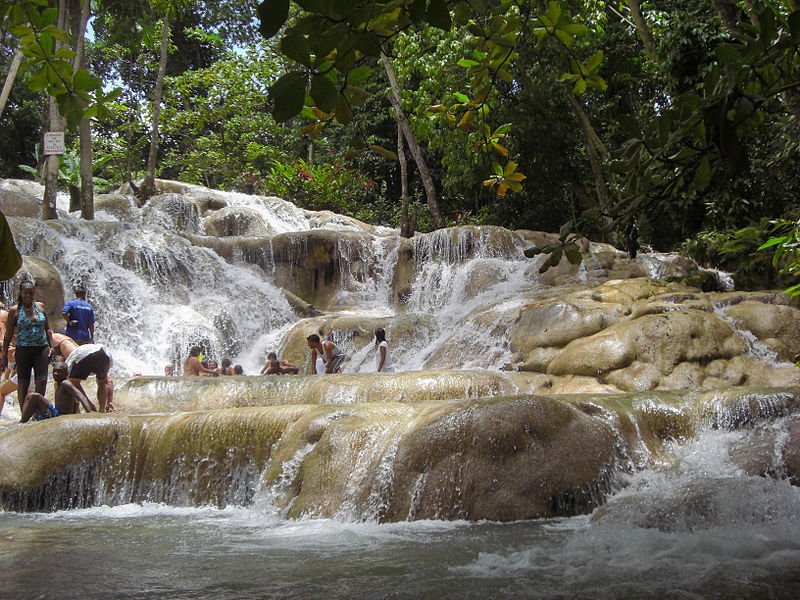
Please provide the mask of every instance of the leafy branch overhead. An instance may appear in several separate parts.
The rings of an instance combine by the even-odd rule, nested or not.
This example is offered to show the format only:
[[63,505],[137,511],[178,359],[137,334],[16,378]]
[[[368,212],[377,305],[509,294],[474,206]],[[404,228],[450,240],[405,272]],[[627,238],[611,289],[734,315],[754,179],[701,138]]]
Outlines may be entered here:
[[[28,86],[32,91],[44,91],[56,99],[60,113],[66,118],[69,129],[75,127],[81,118],[104,118],[110,115],[108,105],[119,96],[121,90],[115,89],[106,93],[103,89],[101,80],[84,68],[76,69],[73,63],[76,53],[66,45],[69,41],[67,32],[58,26],[58,8],[49,8],[47,0],[29,0],[21,2],[7,3],[5,14],[10,32],[18,37],[21,52],[25,57],[29,74]],[[57,40],[65,45],[58,47]]]
[[[574,21],[559,2],[551,2],[539,17],[523,14],[519,4],[510,0],[491,0],[484,2],[429,0],[402,0],[386,3],[367,1],[345,2],[338,0],[296,0],[297,13],[291,13],[289,0],[266,0],[258,6],[261,34],[268,39],[280,34],[279,50],[298,67],[279,78],[270,89],[274,119],[284,122],[300,114],[315,121],[304,130],[317,136],[323,125],[331,121],[347,123],[369,95],[359,86],[372,75],[371,59],[391,53],[391,45],[397,38],[413,28],[430,26],[444,30],[459,28],[469,41],[472,50],[453,65],[465,69],[469,88],[452,92],[453,103],[431,105],[427,111],[461,131],[477,133],[476,148],[493,156],[492,176],[484,183],[502,197],[509,191],[520,192],[525,178],[512,159],[508,136],[513,134],[511,124],[492,125],[491,120],[503,90],[516,85],[514,71],[520,44],[527,39],[535,38],[541,50],[550,42],[564,48],[566,57],[562,80],[577,95],[590,88],[602,91],[606,85],[599,73],[603,55],[599,50],[584,60],[576,50],[578,40],[589,33],[589,28]],[[384,157],[390,153],[381,148]]]

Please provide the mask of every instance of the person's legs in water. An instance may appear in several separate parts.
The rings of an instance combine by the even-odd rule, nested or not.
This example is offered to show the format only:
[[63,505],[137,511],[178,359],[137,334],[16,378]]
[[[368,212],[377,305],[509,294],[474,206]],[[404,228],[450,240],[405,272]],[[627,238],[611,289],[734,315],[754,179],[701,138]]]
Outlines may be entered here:
[[99,412],[103,413],[108,412],[114,412],[113,397],[113,382],[109,376],[103,379],[97,379],[97,396]]

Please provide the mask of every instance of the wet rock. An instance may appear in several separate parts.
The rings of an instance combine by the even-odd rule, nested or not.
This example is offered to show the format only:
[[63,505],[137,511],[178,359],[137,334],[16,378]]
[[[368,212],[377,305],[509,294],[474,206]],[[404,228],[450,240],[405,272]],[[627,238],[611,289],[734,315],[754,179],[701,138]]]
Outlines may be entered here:
[[194,203],[187,199],[183,195],[175,193],[168,193],[151,197],[143,209],[143,215],[150,223],[159,225],[173,232],[196,234],[204,231],[200,220],[199,211]]
[[96,194],[94,205],[96,211],[103,211],[115,217],[121,221],[130,221],[137,207],[137,205],[134,197],[120,193]]
[[270,236],[275,233],[257,210],[253,208],[236,206],[223,208],[214,212],[204,219],[205,229],[208,235],[224,237],[229,236]]
[[12,281],[12,286],[16,294],[22,281],[31,280],[36,283],[36,300],[44,303],[49,324],[54,331],[63,326],[62,309],[64,305],[64,287],[59,273],[53,266],[46,262],[30,256],[23,256],[23,264]]
[[34,181],[13,179],[0,179],[0,210],[7,217],[23,217],[38,218],[41,214],[41,207],[44,190],[42,185]]
[[599,373],[610,373],[609,380],[619,388],[630,391],[652,389],[660,386],[662,376],[672,373],[679,363],[690,362],[705,365],[716,359],[731,359],[742,354],[745,349],[744,343],[732,331],[726,323],[714,315],[692,310],[684,310],[656,315],[649,315],[636,319],[615,324],[594,335],[570,343],[548,366],[548,373],[555,375],[574,374],[590,376]]
[[752,332],[758,340],[777,353],[778,360],[793,362],[794,358],[800,351],[800,310],[792,306],[785,306],[752,301],[744,301],[724,309],[725,314],[731,318],[737,327]]
[[613,434],[609,428],[567,404],[550,398],[529,397],[510,400],[479,401],[432,419],[416,428],[401,440],[395,461],[392,494],[383,520],[390,521],[410,519],[485,519],[505,521],[590,512],[603,501],[615,459]]

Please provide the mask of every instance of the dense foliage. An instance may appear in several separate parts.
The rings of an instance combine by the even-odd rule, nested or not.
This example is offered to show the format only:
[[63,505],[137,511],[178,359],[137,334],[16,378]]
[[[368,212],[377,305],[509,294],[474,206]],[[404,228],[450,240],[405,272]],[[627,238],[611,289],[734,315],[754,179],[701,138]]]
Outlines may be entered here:
[[[167,49],[155,174],[224,189],[243,189],[248,169],[255,173],[257,192],[285,196],[308,208],[333,210],[375,222],[399,224],[402,179],[399,164],[398,129],[401,117],[391,105],[385,60],[392,64],[403,110],[434,182],[441,211],[449,223],[469,222],[562,232],[561,242],[543,251],[575,258],[578,233],[619,244],[647,244],[657,249],[706,248],[708,263],[724,267],[734,254],[710,250],[709,240],[747,238],[756,249],[769,238],[770,220],[800,216],[800,8],[796,0],[738,3],[731,0],[666,0],[605,2],[481,0],[352,0],[249,0],[94,0],[86,68],[71,63],[70,49],[55,50],[54,39],[73,40],[54,20],[59,5],[80,6],[77,0],[0,1],[2,19],[0,65],[7,69],[17,48],[26,56],[0,121],[14,136],[0,139],[0,176],[21,176],[20,163],[33,167],[47,93],[54,94],[71,127],[82,114],[93,119],[96,175],[116,184],[144,177],[151,141],[154,93],[161,51]],[[418,228],[432,227],[423,179],[407,149],[409,200],[419,213]],[[166,26],[168,47],[161,45]]]

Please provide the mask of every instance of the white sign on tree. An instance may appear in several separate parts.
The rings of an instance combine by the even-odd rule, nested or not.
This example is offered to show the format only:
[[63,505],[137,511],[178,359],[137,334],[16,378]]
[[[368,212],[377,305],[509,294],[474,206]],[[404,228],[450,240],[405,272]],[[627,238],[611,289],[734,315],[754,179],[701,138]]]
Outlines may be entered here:
[[45,156],[50,155],[60,155],[64,154],[65,150],[64,132],[46,132],[44,135],[44,144],[43,153]]

